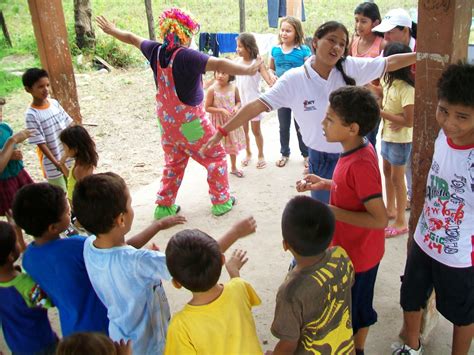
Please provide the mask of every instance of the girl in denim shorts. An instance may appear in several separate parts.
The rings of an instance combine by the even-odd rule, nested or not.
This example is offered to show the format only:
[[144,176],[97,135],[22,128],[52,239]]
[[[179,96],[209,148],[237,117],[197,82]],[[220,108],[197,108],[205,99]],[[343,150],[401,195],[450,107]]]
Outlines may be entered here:
[[[387,238],[405,234],[408,230],[407,221],[405,217],[405,210],[407,206],[407,190],[405,182],[405,168],[411,152],[412,142],[412,131],[414,112],[414,80],[409,67],[386,73],[381,82],[383,93],[381,116],[383,120],[382,139],[382,147],[381,152],[383,159],[383,169],[385,177],[387,211],[390,219],[394,219],[393,223],[384,230]],[[394,42],[387,45],[384,51],[385,57],[398,53],[411,53],[411,48],[399,42]]]

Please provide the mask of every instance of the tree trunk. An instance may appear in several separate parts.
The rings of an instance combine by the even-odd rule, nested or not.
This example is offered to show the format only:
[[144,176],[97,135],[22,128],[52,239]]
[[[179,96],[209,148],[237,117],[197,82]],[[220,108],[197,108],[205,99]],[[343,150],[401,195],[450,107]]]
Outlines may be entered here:
[[245,0],[239,0],[239,18],[240,28],[239,28],[241,33],[246,31],[245,30],[246,26],[245,21]]
[[89,0],[74,0],[74,13],[75,23],[76,43],[78,48],[83,49],[85,48],[92,49],[95,47],[95,35],[91,20],[92,14],[91,6]]
[[151,0],[145,0],[145,6],[147,18],[149,37],[150,40],[156,41],[156,37],[154,27],[154,20],[152,6]]
[[4,17],[3,12],[4,11],[0,11],[0,22],[4,36],[9,46],[12,47],[12,43],[10,37]]

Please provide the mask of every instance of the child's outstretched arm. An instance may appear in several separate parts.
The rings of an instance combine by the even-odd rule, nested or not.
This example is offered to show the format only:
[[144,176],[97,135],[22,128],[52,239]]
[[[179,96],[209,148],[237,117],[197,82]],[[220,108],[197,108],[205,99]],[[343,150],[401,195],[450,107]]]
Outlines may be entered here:
[[163,218],[157,221],[153,221],[149,226],[142,231],[127,240],[127,244],[132,246],[138,249],[142,247],[152,239],[159,231],[167,229],[172,227],[178,224],[183,224],[186,222],[186,218],[184,216],[176,215]]
[[[267,106],[263,104],[263,102],[258,99],[256,99],[241,108],[233,119],[228,122],[224,127],[222,127],[225,132],[229,132],[241,126],[245,123],[249,121],[253,118],[257,116],[261,113],[267,111]],[[222,133],[218,130],[204,146],[200,149],[200,153],[203,154],[209,149],[218,143],[223,137]]]
[[387,57],[387,64],[386,71],[389,72],[395,71],[401,68],[403,68],[412,65],[416,63],[416,52],[412,53],[405,53],[395,54]]
[[136,35],[131,32],[118,29],[113,23],[109,21],[103,16],[98,16],[96,19],[97,25],[101,28],[104,33],[108,34],[121,41],[125,43],[133,45],[139,49],[141,44],[145,39]]
[[235,250],[234,250],[230,258],[225,264],[225,266],[228,272],[230,277],[233,278],[240,277],[240,270],[243,266],[248,261],[248,257],[246,256],[247,252],[243,250],[237,249]]
[[32,135],[32,131],[25,129],[15,134],[8,139],[7,140],[2,150],[0,150],[0,174],[4,170],[8,163],[10,161],[15,150],[15,145],[22,142]]
[[384,229],[388,224],[388,218],[385,206],[382,197],[375,197],[363,203],[367,211],[363,212],[360,212],[345,210],[332,205],[329,206],[335,215],[336,220],[346,223],[361,227],[377,229]]
[[248,65],[239,64],[228,59],[224,58],[217,58],[211,56],[208,60],[205,69],[206,72],[211,71],[216,71],[225,73],[231,75],[254,75],[258,70],[262,62],[262,58],[257,58],[254,64]]
[[239,221],[232,226],[229,231],[226,232],[222,237],[217,240],[221,251],[223,253],[237,240],[244,237],[249,235],[255,232],[257,225],[255,220],[252,216]]

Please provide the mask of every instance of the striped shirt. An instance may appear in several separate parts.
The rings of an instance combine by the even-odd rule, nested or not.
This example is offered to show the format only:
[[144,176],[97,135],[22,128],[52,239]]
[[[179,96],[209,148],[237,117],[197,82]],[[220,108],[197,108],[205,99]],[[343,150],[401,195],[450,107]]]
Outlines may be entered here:
[[[73,122],[72,118],[66,113],[57,100],[49,98],[47,105],[40,107],[29,107],[26,112],[26,127],[33,131],[33,135],[29,138],[29,143],[37,145],[45,143],[55,158],[59,161],[63,154],[63,147],[59,138],[60,133]],[[62,174],[50,160],[43,154],[42,163],[44,172],[47,179],[54,179],[60,177]],[[69,168],[71,164],[70,159],[65,163]]]

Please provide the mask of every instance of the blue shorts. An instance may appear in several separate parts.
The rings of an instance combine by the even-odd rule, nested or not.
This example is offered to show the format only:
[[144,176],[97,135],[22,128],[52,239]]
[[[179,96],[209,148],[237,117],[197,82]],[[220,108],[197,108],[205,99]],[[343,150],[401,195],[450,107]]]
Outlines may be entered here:
[[381,145],[381,154],[384,159],[388,161],[391,165],[400,166],[406,165],[408,161],[412,147],[412,143],[397,143],[387,142],[382,140]]
[[355,281],[351,291],[352,295],[352,322],[354,335],[359,329],[371,326],[377,322],[377,314],[373,307],[374,289],[379,263],[374,267],[364,272],[355,273]]

